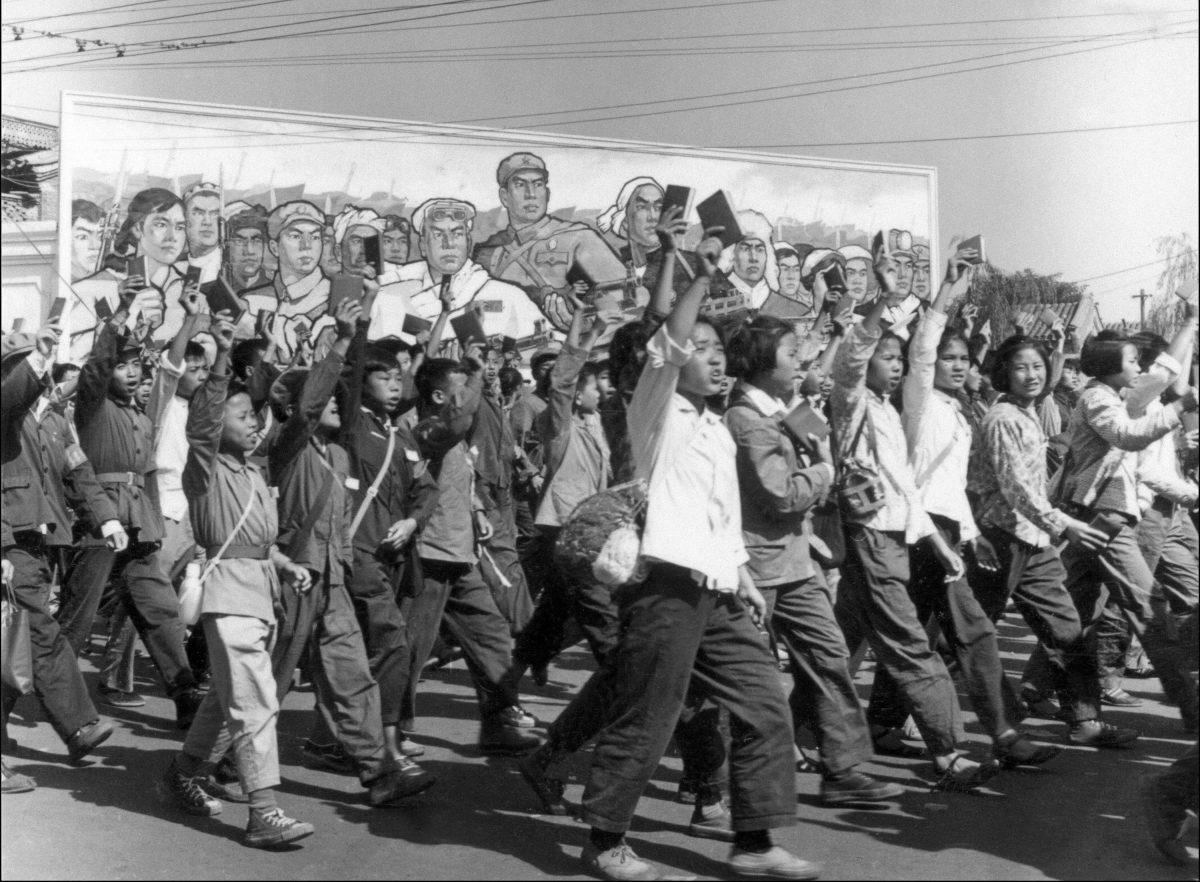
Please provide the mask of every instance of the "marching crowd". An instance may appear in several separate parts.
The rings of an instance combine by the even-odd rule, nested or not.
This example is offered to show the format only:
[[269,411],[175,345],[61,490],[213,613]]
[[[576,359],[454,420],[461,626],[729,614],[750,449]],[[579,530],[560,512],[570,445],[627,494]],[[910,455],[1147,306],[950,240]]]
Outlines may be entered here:
[[[316,708],[303,761],[358,776],[372,807],[395,804],[435,784],[420,764],[419,676],[431,658],[464,657],[479,699],[479,750],[513,757],[546,813],[565,814],[563,760],[595,742],[580,812],[590,831],[582,860],[603,879],[660,878],[624,841],[643,792],[674,737],[684,764],[679,796],[692,804],[691,835],[730,841],[729,873],[745,877],[815,879],[819,869],[773,842],[770,831],[796,822],[796,767],[819,774],[825,805],[894,800],[902,790],[861,770],[874,753],[929,758],[935,788],[970,793],[1007,768],[1051,763],[1059,748],[1022,733],[1026,717],[1061,718],[1065,743],[1101,749],[1134,748],[1139,733],[1103,721],[1103,707],[1136,704],[1120,683],[1135,637],[1193,740],[1197,730],[1196,428],[1197,390],[1189,384],[1197,307],[1173,339],[1103,330],[1067,356],[1061,328],[1050,345],[1020,334],[992,346],[969,328],[974,309],[962,305],[980,254],[954,245],[939,289],[911,316],[900,314],[895,262],[885,242],[863,256],[879,290],[836,316],[827,309],[808,335],[766,308],[721,321],[704,311],[723,248],[714,229],[682,263],[676,207],[657,217],[654,290],[640,319],[589,308],[586,282],[565,289],[566,343],[532,358],[528,383],[510,350],[483,340],[442,342],[454,294],[443,284],[436,320],[413,345],[371,334],[380,286],[367,268],[360,298],[342,298],[325,320],[327,343],[311,361],[279,355],[269,328],[241,340],[230,312],[207,313],[197,284],[181,286],[179,331],[149,361],[129,317],[146,279],[128,274],[82,365],[56,360],[57,326],[3,338],[3,568],[9,598],[29,616],[33,692],[74,763],[94,752],[115,730],[96,708],[140,706],[132,669],[139,637],[174,705],[183,746],[156,780],[165,807],[211,817],[228,801],[248,804],[247,846],[273,848],[315,832],[279,807],[278,711],[299,667],[312,682]],[[525,677],[543,685],[557,653],[583,638],[596,661],[595,673],[543,734],[520,700]],[[1181,822],[1196,805],[1196,746],[1181,762],[1148,782],[1153,839],[1166,856],[1182,861]],[[1039,641],[1018,684],[1001,667],[996,626],[1011,602]],[[993,748],[973,758],[964,745],[956,677]],[[96,696],[77,665],[100,617],[108,626]],[[868,705],[862,707],[852,676],[867,652],[877,665]],[[4,765],[4,793],[34,790],[34,780]],[[4,725],[23,693],[5,678]],[[798,731],[809,732],[820,749],[797,754]],[[785,651],[792,691],[783,689],[777,646]],[[836,302],[818,273],[815,303]],[[784,268],[800,262],[784,245],[773,257]]]

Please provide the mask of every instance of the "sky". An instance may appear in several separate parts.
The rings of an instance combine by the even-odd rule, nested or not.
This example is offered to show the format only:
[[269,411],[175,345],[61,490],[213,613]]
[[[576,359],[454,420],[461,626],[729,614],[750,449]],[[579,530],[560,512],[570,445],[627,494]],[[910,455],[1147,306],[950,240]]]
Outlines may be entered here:
[[[1198,68],[1195,2],[891,2],[800,0],[469,0],[349,0],[340,6],[317,0],[139,0],[3,0],[3,23],[26,29],[17,43],[9,26],[3,31],[3,112],[56,124],[60,91],[73,90],[431,122],[446,122],[705,147],[741,148],[834,159],[937,167],[941,235],[984,233],[991,262],[1006,270],[1030,269],[1090,283],[1105,322],[1137,317],[1137,289],[1154,290],[1159,270],[1156,237],[1184,233],[1197,243],[1200,224],[1197,161]],[[110,44],[76,52],[75,38],[126,45],[123,59]],[[981,136],[1098,128],[1105,130],[995,138]],[[200,48],[167,49],[160,44],[203,40]],[[64,35],[40,38],[36,29]]]

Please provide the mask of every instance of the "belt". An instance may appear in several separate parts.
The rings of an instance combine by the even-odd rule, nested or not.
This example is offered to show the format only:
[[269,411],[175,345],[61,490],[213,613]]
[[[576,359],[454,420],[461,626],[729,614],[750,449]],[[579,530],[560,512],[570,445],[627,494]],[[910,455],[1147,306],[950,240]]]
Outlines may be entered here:
[[[229,545],[221,556],[221,560],[245,559],[256,560],[269,560],[271,547],[267,545],[262,546],[246,545]],[[206,548],[206,555],[211,561],[221,550],[221,545],[215,545]]]
[[113,472],[111,473],[100,473],[95,476],[97,481],[102,484],[112,484],[133,486],[139,488],[144,488],[144,475],[131,472]]

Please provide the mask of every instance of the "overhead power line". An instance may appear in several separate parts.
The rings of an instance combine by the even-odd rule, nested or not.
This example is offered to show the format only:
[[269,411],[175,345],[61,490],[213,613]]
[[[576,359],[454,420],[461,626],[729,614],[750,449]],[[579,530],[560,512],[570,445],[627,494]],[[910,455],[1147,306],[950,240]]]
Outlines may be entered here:
[[[206,48],[210,48],[216,43],[228,45],[269,40],[324,36],[369,28],[374,33],[511,24],[525,22],[544,22],[556,20],[617,15],[628,17],[642,14],[685,10],[695,12],[714,7],[779,2],[783,0],[725,0],[717,3],[675,5],[629,10],[594,10],[585,12],[513,18],[491,19],[473,22],[411,26],[406,23],[414,19],[397,19],[405,24],[395,28],[381,26],[395,22],[375,22],[365,25],[351,25],[328,29],[237,40],[218,41],[217,38],[232,33],[244,33],[244,30],[189,36],[190,40],[204,39],[208,41]],[[1114,12],[1110,13],[1091,13],[1045,16],[1027,16],[966,21],[909,23],[863,26],[850,26],[804,29],[809,34],[885,30],[973,25],[986,25],[1000,23],[1098,18],[1142,14],[1133,12]],[[146,54],[156,54],[156,49],[143,52],[130,52],[128,58]],[[63,63],[64,67],[85,63],[91,59],[84,59]],[[36,59],[23,59],[12,63],[24,63],[49,57],[43,56]],[[1171,14],[1193,10],[1170,10],[1158,14]],[[289,25],[308,24],[313,19],[289,23]],[[511,3],[495,9],[526,4]],[[29,68],[30,71],[44,68]]]
[[[1057,58],[1134,44],[1155,38],[1159,31],[1155,28],[1122,32],[1063,42],[1033,49],[1021,49],[869,73],[692,96],[552,111],[544,111],[532,114],[514,114],[458,119],[450,122],[461,124],[500,122],[660,105],[679,104],[716,98],[733,98],[737,99],[689,107],[663,108],[651,111],[557,121],[565,125],[637,118],[675,112],[713,109],[834,93],[921,80],[962,73],[1006,67],[1012,65]],[[875,83],[858,84],[779,96],[761,97],[761,93],[859,79],[940,68],[1048,49],[1118,38],[1137,34],[1143,35],[1135,39],[1104,45],[990,64],[893,79]],[[526,122],[522,125],[540,126],[551,124]],[[1196,24],[1196,19],[1176,24]]]
[[815,142],[811,143],[715,145],[727,149],[742,149],[765,150],[853,146],[953,142],[1051,135],[1072,134],[1196,124],[1200,123],[1200,119],[1181,120],[1065,129],[953,136],[930,138],[896,139],[840,142]]

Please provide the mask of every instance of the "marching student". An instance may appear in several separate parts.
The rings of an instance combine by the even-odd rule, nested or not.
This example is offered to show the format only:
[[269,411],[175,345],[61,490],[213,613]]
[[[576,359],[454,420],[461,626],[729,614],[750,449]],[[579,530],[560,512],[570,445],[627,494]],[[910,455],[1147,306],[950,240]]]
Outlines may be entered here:
[[757,628],[766,604],[750,578],[742,535],[734,443],[721,420],[705,408],[704,399],[718,391],[724,378],[725,356],[717,328],[697,317],[720,255],[720,240],[706,238],[696,251],[702,270],[648,345],[648,359],[628,410],[629,432],[638,474],[650,481],[642,550],[650,564],[648,576],[636,589],[620,592],[622,630],[607,666],[616,672],[603,705],[606,723],[600,733],[583,800],[583,819],[592,829],[582,860],[591,870],[608,879],[658,879],[657,869],[636,856],[624,839],[642,792],[659,764],[684,705],[688,682],[729,710],[732,741],[730,764],[733,847],[727,868],[733,875],[815,879],[819,869],[771,842],[770,829],[795,823],[795,781],[791,718],[773,660],[764,650]]
[[[958,748],[959,712],[954,685],[940,657],[933,650],[907,588],[910,576],[909,546],[926,540],[946,573],[957,579],[963,572],[962,560],[937,530],[921,503],[908,458],[908,447],[900,417],[889,399],[903,377],[902,341],[880,327],[888,300],[896,296],[895,262],[884,248],[875,257],[880,296],[863,321],[850,327],[832,369],[831,418],[837,457],[844,470],[855,470],[841,479],[847,553],[835,610],[849,647],[858,647],[866,640],[881,667],[893,677],[933,758],[940,788],[967,791],[986,781],[993,770],[973,762]],[[889,721],[878,720],[868,711],[876,752],[911,755],[912,748],[896,743]]]
[[[1105,538],[1094,551],[1070,545],[1063,553],[1063,564],[1067,570],[1067,588],[1079,611],[1081,625],[1091,653],[1095,651],[1095,628],[1101,617],[1106,596],[1120,608],[1134,633],[1139,637],[1169,700],[1180,707],[1185,724],[1194,730],[1198,712],[1195,680],[1180,657],[1178,647],[1163,634],[1167,615],[1149,602],[1154,578],[1137,543],[1136,527],[1141,518],[1137,476],[1137,453],[1180,427],[1180,414],[1197,410],[1197,391],[1190,387],[1179,400],[1138,417],[1131,416],[1121,391],[1132,388],[1143,373],[1137,346],[1118,332],[1103,331],[1086,341],[1080,353],[1080,371],[1093,378],[1081,393],[1073,416],[1069,452],[1061,474],[1061,496],[1075,517],[1099,527]],[[1183,371],[1176,360],[1164,352],[1154,363],[1173,378]]]
[[95,613],[106,584],[114,574],[119,598],[127,609],[176,706],[177,727],[186,729],[201,701],[184,647],[185,627],[179,617],[178,598],[165,573],[161,550],[165,527],[157,492],[148,485],[156,479],[151,420],[133,404],[133,394],[141,379],[140,346],[123,333],[140,281],[124,280],[119,287],[121,299],[116,312],[100,329],[92,355],[81,371],[76,399],[75,419],[81,447],[95,469],[97,481],[105,488],[129,537],[129,546],[120,552],[109,545],[98,524],[84,534],[76,549],[67,574],[59,620],[68,639],[78,654],[89,639]]
[[[903,383],[903,422],[920,503],[947,545],[961,554],[964,544],[971,544],[975,559],[986,569],[996,571],[995,551],[977,529],[965,490],[973,432],[956,399],[966,380],[969,361],[967,340],[954,329],[947,330],[947,315],[954,301],[966,293],[977,251],[957,250],[947,262],[946,276],[932,305],[920,318],[908,352],[909,371]],[[921,622],[934,617],[964,677],[972,706],[993,744],[993,757],[1004,765],[1038,765],[1056,756],[1058,748],[1033,743],[1015,728],[1020,721],[1007,716],[1003,690],[1005,679],[998,649],[995,626],[980,605],[963,573],[952,579],[929,542],[920,542],[911,548],[909,593]],[[872,720],[899,729],[909,715],[895,682],[885,669],[878,671],[871,696]]]
[[471,355],[462,363],[442,358],[427,358],[414,378],[421,397],[421,417],[414,432],[427,477],[436,478],[438,494],[435,508],[416,543],[424,583],[404,605],[412,653],[404,691],[402,728],[409,732],[414,723],[417,682],[443,623],[461,646],[479,698],[481,721],[479,747],[485,754],[524,754],[540,745],[539,737],[521,730],[533,727],[537,722],[521,710],[517,691],[504,677],[512,664],[512,641],[509,628],[479,570],[478,544],[491,536],[491,525],[475,489],[475,475],[466,441],[482,395],[482,365]]
[[[70,762],[79,762],[113,734],[113,725],[98,715],[82,678],[73,651],[48,608],[51,589],[51,552],[71,542],[71,526],[62,492],[64,465],[67,481],[86,461],[78,447],[73,444],[57,469],[49,456],[32,410],[38,404],[59,337],[58,329],[50,325],[33,334],[13,334],[3,338],[0,360],[3,382],[0,392],[0,433],[3,439],[3,535],[4,581],[15,605],[27,612],[32,654],[33,688],[55,731],[67,746]],[[91,492],[91,517],[101,528],[114,549],[122,549],[128,540],[105,494]],[[5,742],[8,720],[22,693],[5,682],[0,695]],[[33,780],[15,773],[3,765],[3,791],[7,793],[33,789]],[[77,500],[86,505],[87,497]]]
[[771,620],[775,636],[787,646],[795,685],[790,700],[795,726],[807,725],[818,737],[822,760],[821,799],[827,805],[895,798],[903,791],[897,785],[875,780],[856,767],[872,758],[871,738],[847,665],[849,653],[835,617],[830,593],[809,555],[810,511],[831,489],[835,473],[828,441],[818,442],[813,436],[797,439],[809,463],[801,466],[798,448],[781,423],[792,400],[795,381],[800,373],[799,342],[792,323],[779,318],[762,315],[733,333],[728,346],[730,373],[740,378],[724,420],[737,447],[737,472],[741,498],[742,531],[749,558],[748,568],[757,588],[775,600]]
[[226,312],[215,315],[211,330],[218,353],[206,382],[193,397],[187,422],[188,458],[183,477],[194,534],[207,557],[200,613],[211,657],[214,685],[200,706],[183,745],[158,782],[159,796],[183,811],[202,816],[216,816],[224,806],[199,786],[208,772],[223,757],[231,739],[241,785],[249,798],[249,816],[243,843],[252,848],[272,848],[312,835],[313,825],[287,817],[277,804],[274,789],[280,784],[276,727],[279,709],[270,655],[277,628],[274,599],[281,594],[281,577],[291,583],[291,590],[307,592],[313,584],[309,570],[292,562],[275,546],[279,524],[275,504],[262,473],[246,458],[257,445],[257,419],[247,392],[230,392],[230,352],[235,331]]
[[[403,371],[389,349],[366,344],[370,321],[360,319],[348,359],[351,365],[338,440],[350,456],[354,511],[349,528],[353,559],[349,589],[368,652],[371,673],[379,684],[382,722],[389,756],[396,764],[402,763],[405,738],[400,720],[412,655],[408,628],[398,599],[418,591],[421,575],[413,541],[430,519],[438,502],[438,486],[431,476],[418,468],[420,456],[415,441],[395,416],[403,391]],[[340,748],[310,741],[305,747],[309,759],[320,763],[323,754],[341,754]],[[378,285],[368,277],[364,282],[367,316]]]
[[1038,341],[1017,335],[1006,339],[997,349],[990,383],[1001,396],[981,420],[980,442],[969,464],[968,490],[977,498],[976,521],[994,551],[1005,579],[980,579],[971,585],[983,609],[995,623],[1011,599],[1045,649],[1056,688],[1065,701],[1069,743],[1101,748],[1119,748],[1136,740],[1138,733],[1100,721],[1099,688],[1095,655],[1086,648],[1078,611],[1065,587],[1066,574],[1056,542],[1063,538],[1071,545],[1093,553],[1101,548],[1106,537],[1099,530],[1055,507],[1048,498],[1046,438],[1036,409],[1050,372],[1050,357]]
[[355,766],[372,805],[383,805],[423,791],[434,783],[434,778],[405,756],[389,755],[383,727],[379,686],[371,675],[366,648],[347,586],[353,555],[349,530],[355,510],[348,453],[334,441],[342,423],[335,391],[363,308],[359,302],[347,299],[338,305],[336,338],[329,353],[309,372],[294,371],[286,377],[291,387],[289,415],[270,448],[270,469],[279,489],[279,543],[292,561],[310,571],[313,587],[304,593],[284,587],[280,600],[283,612],[272,658],[280,703],[292,685],[293,673],[308,649],[319,714],[326,730],[333,732]]
[[590,595],[600,593],[599,604],[605,612],[611,607],[611,588],[597,584],[570,584],[553,560],[554,545],[559,529],[578,504],[608,486],[611,475],[609,449],[597,412],[600,400],[595,366],[587,364],[589,353],[608,325],[604,317],[596,315],[586,333],[583,329],[588,316],[583,303],[576,300],[566,343],[551,370],[549,404],[537,420],[546,467],[545,486],[534,520],[541,532],[535,567],[548,577],[530,622],[517,637],[514,652],[514,675],[528,667],[544,669],[563,648],[566,622],[573,612],[598,659],[607,647],[610,615],[589,615],[587,611],[596,605]]

